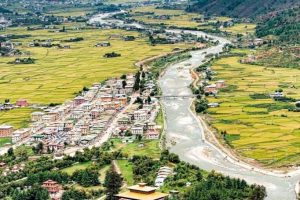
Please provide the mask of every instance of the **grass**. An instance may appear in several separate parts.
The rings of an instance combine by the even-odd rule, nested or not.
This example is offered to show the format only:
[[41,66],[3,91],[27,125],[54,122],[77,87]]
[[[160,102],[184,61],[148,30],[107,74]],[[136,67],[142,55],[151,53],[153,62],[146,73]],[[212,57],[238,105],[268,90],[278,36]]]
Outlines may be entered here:
[[164,118],[162,108],[160,108],[158,113],[155,119],[155,123],[160,126],[161,126],[163,130],[164,120]]
[[[132,143],[128,143],[124,144],[120,139],[112,139],[113,142],[114,140],[115,149],[119,149],[124,153],[128,155],[128,157],[132,157],[134,155],[146,155],[153,158],[158,158],[160,157],[159,140],[149,140],[135,141]],[[139,147],[139,143],[140,145],[141,143],[145,146],[141,147]]]
[[122,176],[127,184],[128,186],[129,184],[129,186],[134,184],[133,176],[133,172],[132,165],[128,160],[118,160],[117,163],[122,174]]
[[104,166],[104,167],[100,169],[99,173],[100,173],[99,179],[101,183],[104,183],[105,179],[106,172],[110,169],[110,165],[108,165]]
[[299,70],[295,69],[277,68],[272,68],[256,65],[241,64],[238,61],[241,57],[230,57],[223,58],[215,62],[212,68],[217,74],[213,81],[220,79],[225,80],[230,89],[224,90],[218,93],[217,98],[209,97],[209,102],[221,102],[220,107],[216,108],[211,108],[207,111],[212,118],[211,125],[219,131],[226,131],[228,135],[226,139],[230,145],[242,155],[256,160],[268,166],[281,167],[291,163],[300,164],[300,150],[299,146],[300,142],[300,113],[296,112],[288,111],[288,108],[294,108],[294,103],[276,102],[264,95],[263,98],[258,98],[256,94],[270,94],[283,85],[287,86],[283,90],[285,95],[296,99],[300,99],[300,84],[299,80],[300,76]]
[[27,108],[17,108],[19,109],[15,109],[8,111],[1,111],[0,114],[0,124],[8,124],[14,127],[15,129],[27,127],[29,123],[30,115],[30,113],[34,111],[33,109]]
[[76,164],[66,168],[65,168],[60,171],[67,173],[68,175],[72,175],[76,170],[82,170],[87,168],[91,166],[92,164],[90,160],[89,162],[81,163]]
[[9,143],[10,145],[12,141],[11,142],[11,138],[7,137],[3,137],[5,138],[0,138],[0,147],[2,147],[7,144]]

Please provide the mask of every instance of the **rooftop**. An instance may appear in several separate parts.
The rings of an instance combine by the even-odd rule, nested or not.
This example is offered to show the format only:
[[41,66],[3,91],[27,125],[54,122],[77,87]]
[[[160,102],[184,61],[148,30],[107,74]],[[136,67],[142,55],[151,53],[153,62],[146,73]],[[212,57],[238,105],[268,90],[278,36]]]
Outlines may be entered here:
[[129,187],[128,186],[129,191],[122,193],[116,195],[116,197],[131,199],[138,200],[155,200],[163,198],[168,196],[168,194],[163,193],[154,191],[157,189],[154,187],[146,186],[146,184],[144,183],[140,183],[140,184]]

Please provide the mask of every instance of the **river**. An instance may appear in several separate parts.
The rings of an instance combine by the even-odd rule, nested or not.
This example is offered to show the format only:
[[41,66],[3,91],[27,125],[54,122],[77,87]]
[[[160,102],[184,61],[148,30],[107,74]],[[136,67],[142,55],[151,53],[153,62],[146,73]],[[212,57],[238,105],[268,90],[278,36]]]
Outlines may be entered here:
[[[165,114],[165,132],[168,143],[175,138],[176,144],[170,147],[170,151],[179,155],[182,160],[196,165],[205,170],[211,171],[212,170],[237,178],[245,179],[248,183],[264,185],[267,190],[267,200],[292,200],[296,199],[295,188],[296,183],[300,180],[300,175],[298,171],[294,172],[290,176],[252,170],[251,166],[247,166],[229,159],[221,150],[203,139],[203,128],[194,114],[189,110],[193,99],[163,99],[162,102]],[[192,93],[189,86],[193,81],[190,74],[190,69],[197,67],[204,61],[205,57],[204,52],[208,53],[220,53],[224,45],[230,42],[224,38],[216,37],[199,31],[185,31],[200,36],[206,36],[219,41],[218,45],[206,49],[191,52],[192,57],[185,61],[170,65],[165,71],[158,81],[160,87],[163,95],[188,95]],[[105,20],[105,17],[108,17],[116,13],[111,14],[100,14],[93,17],[89,22],[106,23],[118,23],[125,25],[121,20]],[[177,33],[182,30],[168,30],[167,31]],[[138,25],[139,29],[143,25]],[[135,25],[134,23],[127,26]]]

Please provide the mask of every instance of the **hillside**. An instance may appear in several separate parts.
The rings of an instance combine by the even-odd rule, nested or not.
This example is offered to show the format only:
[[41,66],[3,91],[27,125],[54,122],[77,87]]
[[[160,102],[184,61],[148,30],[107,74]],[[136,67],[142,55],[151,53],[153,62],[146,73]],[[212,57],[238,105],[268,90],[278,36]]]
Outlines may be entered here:
[[187,8],[187,11],[194,12],[205,12],[209,14],[225,15],[233,17],[253,17],[267,13],[275,11],[282,10],[293,7],[300,4],[299,0],[242,0],[191,0]]
[[300,7],[296,8],[287,10],[282,12],[278,12],[278,13],[274,15],[270,15],[262,20],[262,22],[258,24],[257,28],[256,29],[256,33],[258,37],[263,37],[268,35],[272,35],[277,36],[279,41],[281,42],[285,42],[294,43],[300,44]]

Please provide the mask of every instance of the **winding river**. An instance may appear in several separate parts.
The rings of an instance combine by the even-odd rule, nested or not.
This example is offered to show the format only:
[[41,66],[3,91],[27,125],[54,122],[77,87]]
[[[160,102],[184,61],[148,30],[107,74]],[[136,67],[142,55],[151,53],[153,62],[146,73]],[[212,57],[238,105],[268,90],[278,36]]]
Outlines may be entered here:
[[[204,130],[197,118],[189,109],[193,99],[163,99],[162,102],[165,114],[165,130],[167,141],[176,140],[176,144],[170,147],[170,151],[179,155],[182,160],[196,165],[205,170],[213,170],[237,178],[241,178],[252,184],[254,183],[264,185],[267,190],[267,200],[292,200],[296,199],[295,188],[296,183],[300,180],[300,172],[296,171],[288,175],[278,174],[252,169],[252,167],[235,161],[229,158],[223,152],[213,145],[203,139]],[[184,31],[200,36],[206,36],[219,41],[218,45],[206,49],[191,52],[192,57],[185,61],[170,65],[165,71],[158,81],[160,87],[162,91],[163,95],[187,95],[192,93],[189,86],[193,81],[190,74],[190,69],[197,67],[204,61],[205,57],[204,52],[211,53],[220,53],[224,45],[230,42],[223,38],[212,36],[199,31]],[[90,23],[99,23],[108,24],[117,23],[126,26],[124,22],[117,20],[108,20],[104,19],[116,13],[100,14],[91,18]],[[131,24],[127,26],[135,26],[141,29],[142,25],[136,24]],[[181,32],[181,30],[168,30],[166,31],[177,33]]]

